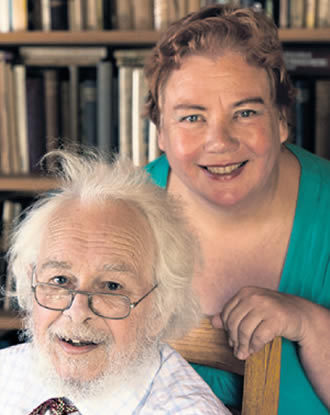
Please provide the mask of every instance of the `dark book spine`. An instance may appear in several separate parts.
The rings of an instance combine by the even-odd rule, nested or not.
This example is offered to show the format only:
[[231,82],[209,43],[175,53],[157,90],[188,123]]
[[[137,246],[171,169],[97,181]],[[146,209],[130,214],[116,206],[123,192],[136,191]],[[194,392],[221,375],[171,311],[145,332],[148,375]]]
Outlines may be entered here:
[[295,84],[297,95],[296,94],[295,117],[295,140],[296,144],[312,152],[316,151],[315,150],[315,80],[303,79],[305,80],[296,80]]
[[69,28],[68,17],[68,4],[67,0],[50,0],[51,30],[68,30]]
[[32,77],[28,75],[26,82],[27,109],[28,129],[29,159],[31,173],[39,170],[39,164],[40,158],[46,153],[46,140],[45,117],[45,110],[44,112],[45,105],[43,81],[43,77],[33,75]]

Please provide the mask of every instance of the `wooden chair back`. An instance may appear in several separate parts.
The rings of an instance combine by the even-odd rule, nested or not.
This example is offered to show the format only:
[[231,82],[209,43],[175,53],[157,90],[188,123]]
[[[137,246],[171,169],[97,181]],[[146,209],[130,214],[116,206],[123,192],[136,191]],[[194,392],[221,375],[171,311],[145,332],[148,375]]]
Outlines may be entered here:
[[214,329],[208,319],[203,319],[199,327],[191,331],[188,335],[170,344],[175,349],[189,362],[213,367],[239,374],[244,376],[243,398],[241,415],[276,415],[278,412],[278,406],[280,377],[281,355],[281,338],[276,338],[270,343],[265,345],[263,349],[249,357],[246,361],[242,361],[236,358],[228,344],[225,331],[220,329]]

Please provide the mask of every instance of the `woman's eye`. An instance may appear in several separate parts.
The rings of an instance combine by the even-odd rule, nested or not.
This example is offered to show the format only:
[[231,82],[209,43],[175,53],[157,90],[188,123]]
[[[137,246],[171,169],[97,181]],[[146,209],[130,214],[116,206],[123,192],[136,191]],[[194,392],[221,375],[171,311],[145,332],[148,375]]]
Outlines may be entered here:
[[200,115],[191,115],[187,116],[183,117],[182,116],[181,121],[187,121],[191,123],[193,123],[201,120],[202,119]]
[[121,284],[117,283],[118,282],[108,281],[106,284],[106,288],[110,290],[111,291],[115,291],[120,289],[121,288],[122,288]]
[[238,113],[238,116],[242,118],[246,118],[251,117],[251,116],[256,114],[256,111],[252,110],[243,110]]

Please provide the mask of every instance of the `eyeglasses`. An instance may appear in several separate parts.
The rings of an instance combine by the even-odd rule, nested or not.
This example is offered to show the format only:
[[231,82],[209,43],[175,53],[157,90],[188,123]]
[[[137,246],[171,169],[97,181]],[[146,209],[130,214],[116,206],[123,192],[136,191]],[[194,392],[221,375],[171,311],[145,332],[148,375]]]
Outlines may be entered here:
[[116,320],[125,319],[130,315],[131,310],[135,308],[138,304],[157,288],[158,284],[156,284],[145,294],[138,300],[134,302],[130,301],[129,297],[121,294],[102,293],[68,289],[54,284],[39,282],[31,286],[35,299],[39,305],[47,309],[57,311],[64,311],[70,308],[76,295],[80,294],[88,296],[88,305],[94,314],[103,318]]

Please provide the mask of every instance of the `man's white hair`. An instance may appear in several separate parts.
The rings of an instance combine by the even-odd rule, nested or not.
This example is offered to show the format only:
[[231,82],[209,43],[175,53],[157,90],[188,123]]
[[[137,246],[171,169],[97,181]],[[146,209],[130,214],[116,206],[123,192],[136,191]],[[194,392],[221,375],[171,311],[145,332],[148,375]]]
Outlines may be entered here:
[[155,299],[154,310],[155,318],[146,319],[157,328],[161,340],[177,337],[182,335],[199,321],[199,306],[193,293],[191,281],[194,274],[200,253],[197,240],[184,218],[180,204],[164,190],[153,184],[147,173],[141,168],[134,167],[131,161],[117,158],[110,162],[105,157],[94,151],[77,152],[61,150],[56,150],[46,156],[47,163],[54,160],[53,167],[49,169],[58,181],[58,188],[41,196],[24,214],[24,218],[14,229],[8,254],[8,272],[12,273],[16,286],[16,293],[20,307],[29,315],[32,307],[31,273],[36,264],[43,235],[47,230],[50,218],[63,203],[72,200],[79,200],[83,204],[95,204],[106,201],[122,201],[137,208],[149,223],[155,242],[155,258],[153,269],[153,278],[158,287],[153,294]]

